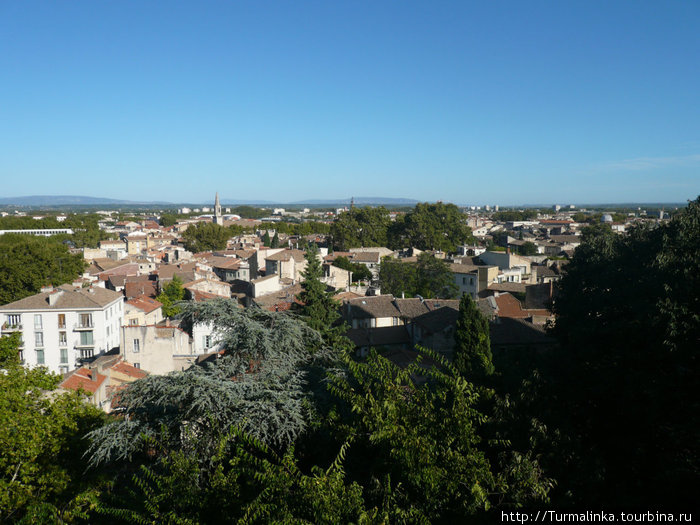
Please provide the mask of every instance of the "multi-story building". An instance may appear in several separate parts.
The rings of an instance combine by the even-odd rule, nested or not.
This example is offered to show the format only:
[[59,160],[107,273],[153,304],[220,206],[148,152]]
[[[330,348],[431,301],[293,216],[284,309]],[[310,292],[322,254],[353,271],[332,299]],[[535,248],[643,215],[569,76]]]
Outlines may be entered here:
[[68,285],[63,285],[0,307],[1,330],[3,335],[20,331],[22,342],[20,357],[25,366],[47,366],[52,372],[67,373],[120,345],[120,329],[124,313],[123,294],[98,287],[79,288]]

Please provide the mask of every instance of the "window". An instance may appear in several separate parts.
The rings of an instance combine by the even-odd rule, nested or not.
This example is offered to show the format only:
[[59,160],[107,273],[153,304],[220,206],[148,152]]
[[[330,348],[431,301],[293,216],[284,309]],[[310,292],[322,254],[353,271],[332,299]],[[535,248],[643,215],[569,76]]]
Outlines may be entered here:
[[137,326],[138,324],[138,320],[134,318],[130,319],[129,320],[129,325],[132,326]]
[[94,355],[94,349],[92,348],[89,348],[85,349],[80,349],[81,359],[89,359],[93,357]]
[[211,343],[211,335],[207,335],[203,336],[203,345],[204,349],[208,349],[212,346]]
[[62,331],[63,332],[59,332],[59,346],[66,346],[67,344],[67,333]]
[[133,339],[133,352],[136,353],[140,352],[140,340],[138,339]]
[[90,328],[93,326],[92,321],[92,314],[87,313],[89,314],[80,314],[79,326],[83,328]]
[[45,364],[44,350],[42,349],[37,349],[36,352],[37,360],[37,364],[41,365]]
[[106,334],[108,338],[110,334],[110,326],[107,326],[106,329]]
[[38,347],[43,347],[43,342],[44,344],[43,337],[43,332],[35,332],[35,346]]
[[41,314],[35,314],[34,317],[34,324],[35,330],[41,330],[42,328],[42,318]]
[[64,364],[68,363],[68,352],[67,348],[61,348],[60,351],[60,364]]
[[85,332],[81,332],[80,335],[80,344],[81,346],[85,346],[92,345],[93,343],[93,332],[91,331],[87,331]]
[[466,277],[463,277],[462,280],[462,284],[466,284]]
[[11,314],[7,316],[7,324],[11,327],[16,327],[21,325],[21,315],[19,314]]
[[59,373],[64,375],[67,374],[68,370],[68,366],[59,366]]
[[66,323],[65,314],[58,314],[58,327],[59,329],[63,329],[66,327]]
[[140,364],[139,362],[135,362],[134,364],[133,362],[133,365],[135,368],[140,369]]
[[473,285],[474,283],[474,279],[472,276],[470,279],[470,285]]

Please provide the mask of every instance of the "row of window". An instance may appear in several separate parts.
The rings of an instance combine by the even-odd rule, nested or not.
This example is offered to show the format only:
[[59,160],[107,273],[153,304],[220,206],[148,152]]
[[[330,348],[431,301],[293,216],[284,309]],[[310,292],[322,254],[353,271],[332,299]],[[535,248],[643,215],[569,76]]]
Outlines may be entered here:
[[[80,333],[80,346],[88,346],[94,344],[93,333],[92,331],[85,331]],[[35,347],[44,347],[44,341],[43,332],[35,332]],[[67,332],[61,331],[59,334],[59,346],[67,346]]]
[[[36,358],[37,364],[41,365],[45,364],[45,353],[44,349],[36,349]],[[60,362],[63,366],[68,364],[68,349],[62,348],[60,351]],[[23,354],[21,354],[22,358],[23,360]]]
[[[93,321],[91,312],[84,314],[79,314],[79,326],[88,328],[93,327]],[[21,326],[21,314],[7,314],[7,324],[10,326]],[[34,314],[34,330],[43,330],[43,319],[42,314]],[[59,329],[66,329],[66,318],[65,314],[57,314],[57,324]]]

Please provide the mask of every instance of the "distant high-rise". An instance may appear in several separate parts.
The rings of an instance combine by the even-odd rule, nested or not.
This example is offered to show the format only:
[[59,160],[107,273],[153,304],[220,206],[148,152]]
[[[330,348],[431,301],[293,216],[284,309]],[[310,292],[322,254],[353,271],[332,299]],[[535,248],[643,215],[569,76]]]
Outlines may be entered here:
[[218,193],[217,191],[215,198],[215,203],[214,208],[215,214],[214,219],[214,223],[223,226],[223,218],[221,210],[221,207],[219,199]]

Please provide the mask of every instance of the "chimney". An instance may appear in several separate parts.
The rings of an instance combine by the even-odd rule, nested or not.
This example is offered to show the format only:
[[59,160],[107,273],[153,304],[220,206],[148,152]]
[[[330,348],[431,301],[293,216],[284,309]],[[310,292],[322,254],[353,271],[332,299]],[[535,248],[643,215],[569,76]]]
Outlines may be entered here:
[[49,294],[48,301],[50,306],[51,306],[55,305],[57,301],[63,294],[63,290],[57,289],[53,291]]
[[41,287],[40,292],[43,293],[49,293],[53,291],[54,289],[52,285],[48,285]]
[[506,254],[509,255],[510,255],[510,246],[507,246],[506,249]]
[[90,377],[92,381],[97,382],[97,370],[93,369],[91,370],[89,370]]

